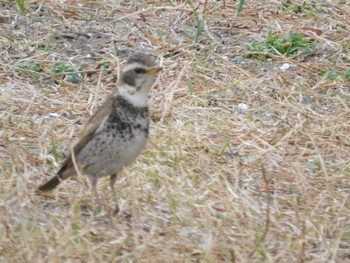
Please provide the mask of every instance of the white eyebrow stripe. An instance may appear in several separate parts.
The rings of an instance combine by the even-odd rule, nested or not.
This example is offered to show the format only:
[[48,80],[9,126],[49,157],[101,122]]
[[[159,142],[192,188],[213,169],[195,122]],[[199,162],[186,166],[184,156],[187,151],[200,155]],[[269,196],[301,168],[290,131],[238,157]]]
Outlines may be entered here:
[[147,68],[145,65],[135,62],[134,63],[128,64],[124,67],[123,72],[129,71],[129,70],[137,68]]

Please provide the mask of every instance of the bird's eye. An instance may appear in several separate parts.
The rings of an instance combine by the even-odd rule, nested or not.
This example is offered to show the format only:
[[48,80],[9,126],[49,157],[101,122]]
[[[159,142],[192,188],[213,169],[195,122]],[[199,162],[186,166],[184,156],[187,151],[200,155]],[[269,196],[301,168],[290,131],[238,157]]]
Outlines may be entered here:
[[142,68],[137,68],[134,70],[136,74],[139,74],[146,73],[146,70]]

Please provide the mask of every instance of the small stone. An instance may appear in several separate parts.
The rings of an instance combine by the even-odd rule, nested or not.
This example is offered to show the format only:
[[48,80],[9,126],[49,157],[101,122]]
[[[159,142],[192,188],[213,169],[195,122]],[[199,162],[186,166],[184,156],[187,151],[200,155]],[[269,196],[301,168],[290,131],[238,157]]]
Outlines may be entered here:
[[249,107],[248,106],[247,104],[243,103],[239,103],[237,106],[237,111],[240,113],[245,113],[247,112]]
[[290,68],[290,64],[289,63],[286,63],[282,64],[283,65],[279,68],[283,71],[285,71],[289,69]]

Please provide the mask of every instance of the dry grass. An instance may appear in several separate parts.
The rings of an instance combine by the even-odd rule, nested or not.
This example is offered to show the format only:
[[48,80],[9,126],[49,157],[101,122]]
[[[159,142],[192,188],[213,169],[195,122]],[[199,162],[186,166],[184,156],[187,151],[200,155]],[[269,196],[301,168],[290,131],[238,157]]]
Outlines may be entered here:
[[[333,69],[341,73],[350,68],[350,5],[349,1],[319,0],[310,12],[292,14],[283,8],[283,1],[248,1],[239,18],[235,17],[236,1],[208,1],[205,11],[203,2],[175,1],[151,1],[141,4],[136,1],[96,1],[26,1],[27,15],[21,15],[13,1],[0,1],[0,163],[0,262],[193,262],[350,262],[350,158],[350,81],[340,77],[333,80],[318,75],[319,71]],[[121,214],[116,217],[111,216],[112,203],[107,180],[101,180],[98,189],[106,202],[105,207],[97,209],[87,183],[82,180],[68,180],[47,196],[37,196],[34,189],[56,171],[80,129],[115,84],[118,71],[130,51],[135,49],[145,50],[158,56],[165,69],[150,95],[151,137],[147,147],[136,163],[121,175],[117,183]],[[269,31],[283,35],[291,30],[310,35],[316,43],[313,55],[305,58],[287,58],[276,56],[266,62],[246,58],[244,46],[251,41],[264,39]],[[58,62],[77,67],[84,81],[75,84],[67,81],[65,74],[52,74],[52,67]],[[29,72],[18,67],[32,61],[36,62],[42,70]],[[197,22],[201,15],[206,23],[196,43]],[[320,29],[322,34],[315,34],[304,28]],[[284,71],[279,68],[286,62],[291,67]]]

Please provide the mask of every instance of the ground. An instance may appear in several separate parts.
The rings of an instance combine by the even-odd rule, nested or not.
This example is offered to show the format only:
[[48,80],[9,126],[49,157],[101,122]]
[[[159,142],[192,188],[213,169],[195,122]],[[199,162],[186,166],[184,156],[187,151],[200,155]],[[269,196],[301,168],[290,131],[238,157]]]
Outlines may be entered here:
[[[350,41],[350,0],[245,1],[244,9],[237,15],[237,1],[124,1],[16,1],[2,0],[0,7],[0,262],[350,262]],[[151,91],[149,101],[151,120],[150,139],[145,150],[133,165],[120,174],[116,184],[120,213],[113,215],[115,204],[109,190],[108,178],[99,181],[98,191],[104,201],[102,206],[97,204],[85,178],[67,180],[51,193],[38,195],[35,191],[40,184],[55,174],[79,134],[80,130],[115,85],[128,54],[135,50],[141,50],[154,55],[164,68]],[[285,36],[292,32],[298,33],[310,43],[310,52],[287,56],[273,50],[257,54],[247,47],[253,43],[263,43],[270,33],[274,36]]]

